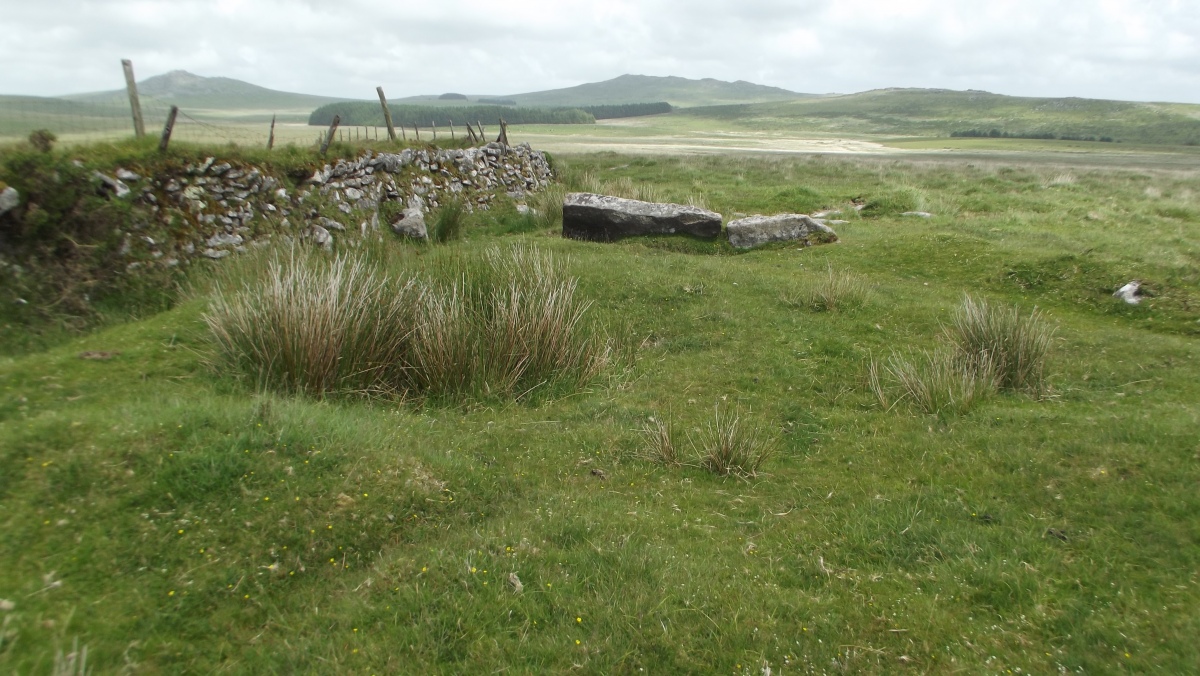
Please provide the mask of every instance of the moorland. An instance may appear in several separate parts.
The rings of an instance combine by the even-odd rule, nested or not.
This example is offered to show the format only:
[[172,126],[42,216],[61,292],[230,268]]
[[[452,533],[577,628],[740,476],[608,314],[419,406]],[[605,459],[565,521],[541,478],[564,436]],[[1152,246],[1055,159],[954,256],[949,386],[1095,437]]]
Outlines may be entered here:
[[[491,210],[429,216],[455,226],[433,244],[372,236],[323,254],[281,243],[167,277],[130,277],[69,314],[36,269],[24,270],[22,304],[5,284],[0,372],[0,668],[39,674],[86,662],[96,672],[472,672],[495,670],[609,673],[1190,672],[1200,660],[1193,637],[1200,631],[1199,498],[1200,203],[1189,121],[1172,118],[1169,137],[1148,139],[1104,127],[1117,141],[948,137],[955,128],[994,128],[992,113],[955,108],[941,128],[893,120],[874,96],[852,116],[828,98],[760,103],[585,125],[510,127],[511,140],[550,148],[558,183],[540,197],[499,197]],[[335,260],[370,272],[362,279],[425,284],[430,298],[511,296],[510,258],[527,279],[551,279],[580,314],[569,335],[607,350],[594,369],[503,388],[486,367],[446,382],[409,378],[429,361],[371,386],[315,387],[280,378],[220,333],[232,303],[270,297],[297,270],[329,283]],[[555,200],[569,189],[706,206],[729,218],[756,213],[834,211],[840,243],[813,247],[778,244],[740,253],[719,242],[653,237],[602,244],[563,240]],[[967,303],[986,303],[1036,325],[1050,341],[1037,386],[1007,387],[937,375]],[[151,145],[124,141],[36,150],[15,144],[0,153],[0,180],[18,186],[29,166],[134,167],[145,174],[212,155],[276,170],[290,188],[323,159],[306,147],[277,152],[182,143],[159,155]],[[1070,136],[1102,133],[1074,114],[1037,120]],[[329,159],[398,148],[400,143],[334,143]],[[247,323],[240,330],[269,342],[283,334],[284,322]],[[1129,280],[1141,280],[1147,295],[1135,306],[1111,296]],[[904,382],[905,369],[946,396],[923,399]],[[723,444],[757,454],[738,464],[713,462]],[[429,324],[428,306],[415,305],[394,315]],[[477,327],[467,333],[482,355],[493,335]],[[483,300],[463,315],[493,317]]]

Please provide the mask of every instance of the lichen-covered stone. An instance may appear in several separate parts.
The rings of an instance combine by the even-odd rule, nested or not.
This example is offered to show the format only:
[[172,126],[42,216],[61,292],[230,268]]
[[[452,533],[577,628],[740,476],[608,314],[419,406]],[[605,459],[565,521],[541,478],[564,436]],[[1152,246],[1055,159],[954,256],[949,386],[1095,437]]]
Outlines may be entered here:
[[735,248],[748,249],[772,242],[789,241],[800,241],[806,246],[835,242],[839,239],[835,232],[825,224],[804,214],[779,214],[770,216],[754,215],[729,222],[726,227],[729,242]]
[[722,220],[720,214],[693,206],[664,203],[654,203],[589,193],[570,193],[565,198],[563,208],[563,236],[572,239],[595,241],[610,241],[633,236],[683,234],[706,239],[716,238],[720,233]]

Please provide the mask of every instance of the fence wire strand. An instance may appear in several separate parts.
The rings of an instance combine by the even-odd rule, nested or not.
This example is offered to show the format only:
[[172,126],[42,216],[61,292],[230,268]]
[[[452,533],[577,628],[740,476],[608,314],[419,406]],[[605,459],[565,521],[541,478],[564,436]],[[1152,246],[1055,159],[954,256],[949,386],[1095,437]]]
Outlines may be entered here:
[[[35,130],[49,130],[64,144],[118,141],[134,137],[133,117],[128,97],[123,93],[107,95],[85,95],[63,98],[0,95],[0,144],[10,144],[26,139]],[[270,135],[271,113],[233,113],[179,105],[179,112],[171,137],[172,142],[265,147]],[[167,99],[141,93],[139,97],[146,137],[159,138],[173,103]],[[295,119],[295,114],[276,127],[276,145],[313,144],[319,130]]]

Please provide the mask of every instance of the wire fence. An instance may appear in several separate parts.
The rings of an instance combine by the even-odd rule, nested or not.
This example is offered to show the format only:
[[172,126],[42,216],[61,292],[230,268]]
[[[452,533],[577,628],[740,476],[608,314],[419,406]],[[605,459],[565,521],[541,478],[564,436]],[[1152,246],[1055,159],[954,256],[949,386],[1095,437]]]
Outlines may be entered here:
[[[47,130],[53,133],[61,144],[71,145],[90,142],[123,140],[135,136],[132,112],[128,98],[123,95],[97,95],[61,98],[18,96],[0,96],[0,145],[27,139],[34,130]],[[265,147],[271,134],[272,113],[259,111],[204,109],[181,106],[171,136],[172,143],[221,144]],[[275,145],[310,145],[315,143],[321,131],[318,127],[310,126],[293,114],[274,124]],[[148,137],[159,137],[173,105],[170,101],[143,94],[139,96],[145,132]]]
[[[133,118],[128,97],[123,92],[103,95],[85,95],[62,98],[0,95],[0,144],[14,143],[27,138],[34,130],[49,130],[62,145],[123,140],[134,136]],[[180,104],[170,142],[218,145],[229,144],[246,147],[265,147],[271,134],[272,112],[257,110],[202,108]],[[307,115],[289,111],[277,119],[274,128],[274,145],[315,146],[323,141],[328,128],[307,124]],[[173,102],[141,93],[139,97],[146,136],[156,138],[160,136]],[[349,142],[385,141],[388,137],[386,127],[353,126],[338,128],[334,141]],[[429,140],[464,136],[464,129],[433,128],[403,129],[396,127],[397,138]]]

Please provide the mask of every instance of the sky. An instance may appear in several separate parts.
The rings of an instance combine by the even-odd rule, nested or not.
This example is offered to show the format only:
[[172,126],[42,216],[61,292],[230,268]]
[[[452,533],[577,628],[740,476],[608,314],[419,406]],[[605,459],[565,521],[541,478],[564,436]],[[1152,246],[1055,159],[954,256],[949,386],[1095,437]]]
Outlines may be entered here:
[[139,79],[181,68],[199,75],[231,77],[283,91],[368,99],[381,84],[390,97],[448,92],[503,95],[559,88],[631,74],[744,80],[806,93],[848,93],[886,87],[980,89],[1003,94],[1200,103],[1200,0],[593,0],[589,1],[481,0],[0,0],[0,94],[53,95],[122,88],[121,58],[132,59]]

